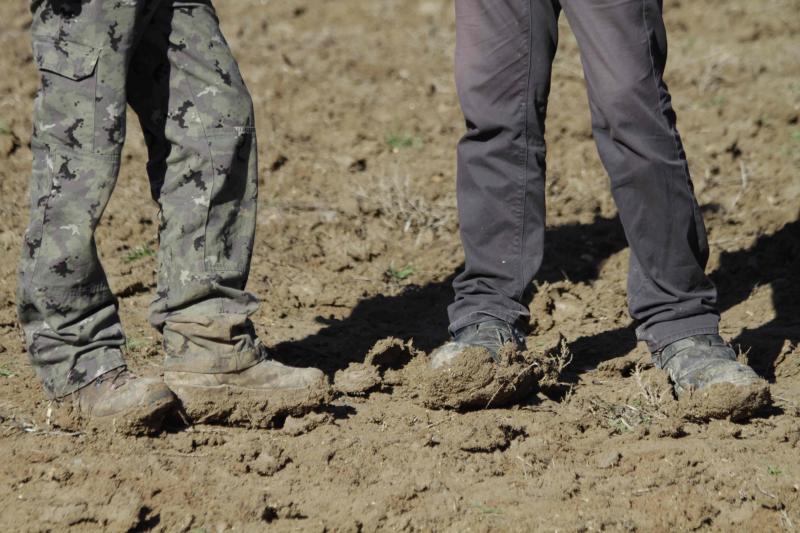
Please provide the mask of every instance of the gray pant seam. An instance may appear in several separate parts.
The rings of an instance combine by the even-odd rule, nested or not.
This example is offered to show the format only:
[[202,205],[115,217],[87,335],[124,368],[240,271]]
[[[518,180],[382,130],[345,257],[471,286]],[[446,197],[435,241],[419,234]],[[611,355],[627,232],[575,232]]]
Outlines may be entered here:
[[529,3],[528,8],[528,35],[527,52],[528,60],[526,80],[526,86],[524,92],[524,133],[523,137],[524,147],[522,178],[521,210],[520,215],[521,221],[520,225],[518,249],[519,264],[518,267],[520,283],[519,291],[516,296],[515,300],[521,300],[526,288],[524,284],[524,252],[526,224],[525,224],[529,153],[528,139],[529,135],[529,104],[530,90],[532,74],[533,49],[533,11]]
[[[651,45],[650,28],[647,22],[647,8],[646,0],[642,0],[643,21],[648,40],[648,53],[651,65],[651,73],[654,85],[659,115],[662,121],[666,122],[666,126],[672,139],[675,160],[680,160],[680,154],[679,143],[676,131],[672,131],[672,126],[667,119],[660,97],[660,87],[657,76]],[[684,161],[681,167],[683,175],[683,183],[690,197],[693,197],[693,192],[689,184],[691,180],[688,168],[688,163]],[[693,200],[692,211],[696,224],[697,210],[697,202]],[[668,185],[670,188],[672,180],[669,180]],[[672,199],[672,194],[668,196]]]
[[[657,109],[662,120],[666,122],[667,130],[673,129],[667,120],[661,100],[660,95],[660,87],[656,73],[655,63],[650,46],[651,42],[650,37],[650,28],[647,22],[646,13],[646,0],[642,0],[643,10],[643,23],[648,36],[648,53],[651,65],[651,73],[653,80],[657,102]],[[675,132],[669,130],[669,135],[672,139],[675,159],[680,160],[680,150],[678,144],[678,140]],[[684,180],[684,184],[691,196],[693,192],[688,185],[691,178],[688,171],[688,166],[685,162],[682,166]],[[696,210],[693,205],[693,211],[696,215]]]

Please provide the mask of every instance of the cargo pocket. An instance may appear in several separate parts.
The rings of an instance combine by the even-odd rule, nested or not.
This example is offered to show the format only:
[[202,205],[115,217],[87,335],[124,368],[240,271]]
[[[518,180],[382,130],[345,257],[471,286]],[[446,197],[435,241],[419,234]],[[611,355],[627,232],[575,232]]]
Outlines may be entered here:
[[97,86],[96,72],[101,49],[66,41],[33,40],[34,58],[42,78],[42,87],[35,106],[35,126],[37,135],[44,139],[56,142],[76,150],[91,151],[94,143],[95,117],[95,98]]

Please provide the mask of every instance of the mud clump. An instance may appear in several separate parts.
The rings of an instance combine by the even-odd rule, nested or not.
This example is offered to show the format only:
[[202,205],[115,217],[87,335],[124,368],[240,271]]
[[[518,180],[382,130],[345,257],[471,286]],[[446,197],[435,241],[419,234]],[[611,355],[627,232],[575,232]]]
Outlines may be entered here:
[[313,389],[259,391],[228,388],[206,391],[203,395],[195,394],[181,394],[181,390],[174,390],[181,400],[183,412],[193,424],[213,424],[268,429],[280,427],[288,417],[300,418],[331,401],[331,388],[326,384],[321,383]]
[[338,392],[350,396],[363,396],[381,387],[382,378],[377,368],[361,363],[352,363],[345,369],[337,371],[334,380],[334,389]]
[[364,363],[352,363],[345,369],[337,372],[334,379],[334,391],[351,396],[365,396],[376,390],[404,383],[402,370],[414,359],[424,354],[415,348],[410,340],[406,342],[393,337],[377,341],[365,358]]
[[748,386],[738,386],[731,384],[717,384],[706,389],[687,391],[678,401],[678,414],[684,419],[696,422],[704,422],[714,419],[729,419],[733,421],[745,421],[764,409],[771,404],[771,395],[769,385],[765,382]]
[[540,381],[555,381],[552,374],[557,374],[557,366],[552,358],[542,355],[536,355],[528,351],[522,352],[509,345],[498,352],[499,361],[494,360],[487,349],[479,347],[472,347],[467,349],[446,366],[435,370],[428,367],[417,377],[420,385],[419,397],[424,406],[433,409],[443,409],[466,410],[483,409],[517,403],[537,392]]
[[367,355],[365,359],[366,364],[376,367],[382,372],[389,370],[398,370],[405,366],[415,357],[422,353],[414,347],[412,341],[405,342],[398,338],[390,337],[377,342]]

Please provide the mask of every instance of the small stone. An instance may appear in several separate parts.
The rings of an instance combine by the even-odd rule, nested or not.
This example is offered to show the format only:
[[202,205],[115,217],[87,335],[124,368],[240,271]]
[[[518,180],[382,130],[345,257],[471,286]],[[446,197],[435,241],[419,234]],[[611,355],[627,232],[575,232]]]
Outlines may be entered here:
[[610,451],[603,453],[596,458],[596,466],[602,469],[606,469],[618,466],[621,460],[622,456],[618,451]]
[[258,474],[266,477],[274,475],[285,467],[291,460],[282,450],[277,449],[262,452],[251,464],[252,469]]

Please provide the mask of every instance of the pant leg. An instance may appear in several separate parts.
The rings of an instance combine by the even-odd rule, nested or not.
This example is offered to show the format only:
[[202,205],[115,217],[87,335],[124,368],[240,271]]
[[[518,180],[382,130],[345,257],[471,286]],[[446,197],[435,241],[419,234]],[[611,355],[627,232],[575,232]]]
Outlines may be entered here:
[[124,364],[120,348],[125,342],[114,299],[97,256],[94,233],[116,181],[124,132],[125,106],[125,69],[138,22],[143,14],[144,1],[112,2],[94,0],[78,3],[32,2],[33,15],[32,34],[34,57],[43,81],[35,102],[32,139],[33,169],[30,185],[30,220],[24,239],[18,286],[18,310],[31,361],[50,396],[59,397],[70,393],[108,371]]
[[667,55],[666,33],[663,21],[661,0],[563,0],[562,4],[580,47],[592,113],[593,132],[602,161],[610,176],[612,190],[631,250],[628,297],[631,315],[638,321],[637,336],[655,351],[674,341],[696,333],[717,333],[719,315],[716,306],[716,289],[704,272],[708,256],[708,246],[703,220],[695,198],[684,151],[677,129],[669,92],[663,78]]
[[142,124],[149,150],[148,170],[153,195],[161,207],[158,291],[151,308],[151,323],[163,333],[167,369],[200,372],[227,372],[245,369],[258,361],[262,350],[249,317],[258,309],[258,298],[245,290],[254,241],[257,195],[257,153],[252,102],[230,50],[221,33],[211,1],[196,0],[188,1],[164,0],[136,52],[131,68],[129,99]]
[[451,332],[491,316],[516,324],[528,321],[529,312],[524,299],[542,259],[545,222],[545,115],[550,86],[551,68],[557,45],[558,3],[552,0],[456,0],[456,85],[468,129],[458,146],[457,195],[461,236],[465,253],[465,269],[454,281],[455,301],[449,308]]

